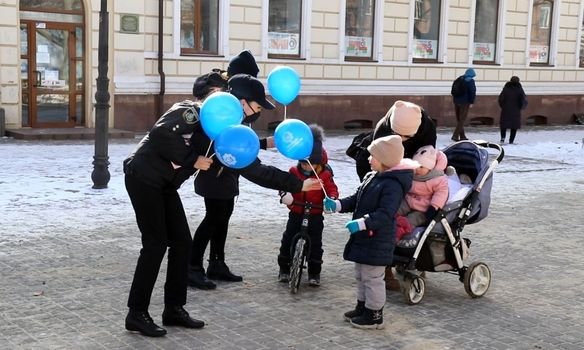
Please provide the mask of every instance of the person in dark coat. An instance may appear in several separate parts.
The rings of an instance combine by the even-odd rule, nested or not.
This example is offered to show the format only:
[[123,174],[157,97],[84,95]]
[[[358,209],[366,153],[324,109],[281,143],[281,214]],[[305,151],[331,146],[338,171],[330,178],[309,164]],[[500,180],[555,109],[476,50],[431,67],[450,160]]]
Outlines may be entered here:
[[380,329],[384,326],[383,313],[386,297],[384,278],[385,268],[392,263],[395,237],[395,217],[401,202],[412,185],[414,165],[403,160],[404,150],[401,138],[395,135],[378,138],[367,148],[371,154],[370,161],[372,172],[368,173],[356,192],[353,195],[337,200],[326,197],[323,204],[326,212],[353,212],[352,220],[344,226],[351,232],[343,254],[344,259],[355,263],[355,272],[357,283],[357,305],[355,309],[345,313],[345,317],[354,327]]
[[164,311],[162,315],[162,324],[168,326],[178,326],[190,328],[203,328],[204,322],[190,317],[183,307],[186,303],[187,287],[187,266],[190,252],[191,236],[185,212],[177,190],[184,181],[198,170],[207,171],[214,161],[204,156],[204,151],[194,145],[193,140],[207,139],[199,119],[200,103],[186,100],[174,105],[158,120],[129,157],[124,160],[125,186],[134,209],[138,226],[141,233],[142,248],[138,259],[127,303],[129,311],[125,320],[125,328],[130,331],[137,331],[144,335],[154,337],[164,336],[167,331],[153,322],[148,310],[152,293],[164,256],[168,249],[168,265],[164,293]]
[[[397,135],[401,136],[404,148],[404,158],[412,158],[414,154],[420,147],[428,145],[436,146],[437,135],[435,123],[421,107],[413,103],[397,100],[382,118],[378,122],[372,134],[372,141],[384,136]],[[371,170],[368,159],[369,154],[366,150],[362,150],[356,162],[356,167],[359,178],[362,181],[365,175]]]
[[457,123],[451,138],[452,141],[467,140],[464,129],[465,122],[468,116],[469,110],[475,102],[476,94],[476,87],[474,79],[476,74],[473,68],[468,68],[462,76],[461,76],[465,83],[463,91],[458,95],[453,95],[453,101]]
[[517,131],[521,126],[521,111],[527,107],[527,100],[526,95],[521,85],[519,77],[513,75],[510,80],[504,86],[498,97],[498,103],[501,108],[500,119],[500,134],[501,136],[500,143],[504,143],[506,138],[506,133],[507,129],[510,129],[510,133],[509,144],[513,144],[516,136]]
[[[289,192],[297,192],[320,189],[319,180],[311,179],[302,180],[286,172],[271,166],[263,165],[258,158],[250,165],[242,169],[232,169],[224,166],[219,162],[214,162],[208,171],[199,173],[194,182],[196,193],[204,198],[206,214],[194,235],[188,274],[188,285],[201,289],[215,289],[217,285],[208,279],[236,282],[242,281],[242,276],[233,274],[225,262],[225,247],[228,230],[229,221],[234,208],[234,198],[239,195],[239,175],[263,187]],[[237,74],[228,81],[228,91],[240,100],[245,116],[243,123],[249,124],[255,121],[259,116],[262,108],[273,109],[274,105],[266,99],[264,86],[259,80],[250,75],[244,74]],[[203,265],[204,252],[211,241],[208,267],[206,273]],[[265,149],[268,143],[265,139],[261,143],[261,147]],[[203,144],[209,145],[210,140],[203,140]]]
[[[397,135],[401,137],[404,149],[404,157],[411,159],[418,149],[424,146],[430,145],[435,147],[437,138],[435,123],[421,107],[413,103],[405,101],[397,100],[387,112],[384,117],[379,120],[372,134],[372,139],[374,140],[384,136]],[[362,150],[356,160],[356,166],[358,175],[361,181],[367,173],[371,170],[368,158],[370,153],[365,150]],[[394,278],[392,269],[389,265],[385,273],[386,283],[387,290],[399,290],[399,282]]]

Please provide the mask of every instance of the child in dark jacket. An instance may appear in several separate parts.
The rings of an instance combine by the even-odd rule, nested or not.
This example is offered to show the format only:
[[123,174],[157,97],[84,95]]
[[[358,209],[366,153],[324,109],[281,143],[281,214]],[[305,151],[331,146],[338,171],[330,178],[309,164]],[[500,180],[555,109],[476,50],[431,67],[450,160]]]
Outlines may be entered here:
[[[282,237],[278,259],[279,269],[278,282],[289,282],[292,237],[300,231],[303,217],[304,209],[303,203],[308,202],[315,205],[321,206],[325,197],[325,192],[321,189],[311,191],[291,193],[281,192],[281,203],[286,204],[290,210],[287,225]],[[328,196],[332,198],[338,198],[338,189],[333,178],[333,172],[328,163],[327,153],[322,144],[324,135],[323,130],[320,126],[311,123],[310,127],[313,134],[314,144],[309,160],[313,167],[306,160],[299,161],[297,165],[290,168],[289,172],[303,181],[309,178],[319,178]],[[323,251],[322,247],[323,217],[323,208],[312,208],[308,222],[308,233],[310,237],[310,250],[308,258],[308,275],[309,285],[315,287],[320,286],[320,279]]]
[[325,197],[324,206],[326,212],[353,212],[352,220],[345,225],[351,234],[344,251],[344,259],[355,263],[355,274],[357,282],[357,304],[355,309],[344,314],[345,319],[357,328],[365,328],[380,329],[384,327],[383,316],[386,294],[384,279],[385,267],[392,264],[394,247],[395,217],[402,200],[412,185],[414,163],[410,159],[403,160],[404,150],[401,138],[396,135],[377,138],[368,148],[370,155],[369,162],[373,171],[367,174],[354,195],[338,200]]

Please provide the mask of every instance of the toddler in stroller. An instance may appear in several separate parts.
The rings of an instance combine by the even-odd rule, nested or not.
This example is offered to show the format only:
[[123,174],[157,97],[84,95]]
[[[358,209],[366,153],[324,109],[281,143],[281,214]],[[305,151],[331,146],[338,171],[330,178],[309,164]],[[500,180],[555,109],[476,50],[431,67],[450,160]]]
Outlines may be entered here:
[[[469,256],[470,239],[460,237],[465,225],[478,222],[488,215],[493,171],[504,158],[504,151],[500,145],[482,141],[460,141],[446,147],[443,151],[447,158],[449,166],[454,168],[456,174],[450,174],[449,188],[450,192],[448,203],[434,215],[427,227],[418,227],[396,243],[393,264],[396,268],[402,291],[408,304],[417,304],[422,300],[425,292],[425,282],[422,272],[449,272],[458,275],[460,281],[464,283],[465,291],[472,297],[481,297],[487,292],[491,281],[491,271],[484,262],[474,262],[467,266],[463,263]],[[468,178],[473,183],[467,184],[459,182],[459,178]],[[498,154],[492,159],[488,149],[495,149]]]

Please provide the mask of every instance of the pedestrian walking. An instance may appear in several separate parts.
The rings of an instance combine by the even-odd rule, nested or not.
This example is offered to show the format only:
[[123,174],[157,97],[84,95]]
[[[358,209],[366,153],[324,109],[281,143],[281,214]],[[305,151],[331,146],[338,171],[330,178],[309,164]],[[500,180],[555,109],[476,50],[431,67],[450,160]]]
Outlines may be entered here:
[[451,138],[452,141],[467,140],[464,128],[464,125],[468,116],[469,110],[475,102],[476,94],[476,87],[474,79],[476,74],[473,68],[468,68],[463,75],[457,77],[452,84],[451,93],[455,110],[456,120],[456,125]]
[[516,76],[512,76],[510,81],[506,82],[501,92],[498,97],[498,103],[501,109],[500,116],[500,143],[503,144],[505,142],[507,129],[510,129],[509,145],[514,143],[517,131],[521,126],[521,111],[527,107],[528,101],[525,93],[520,82],[520,78]]

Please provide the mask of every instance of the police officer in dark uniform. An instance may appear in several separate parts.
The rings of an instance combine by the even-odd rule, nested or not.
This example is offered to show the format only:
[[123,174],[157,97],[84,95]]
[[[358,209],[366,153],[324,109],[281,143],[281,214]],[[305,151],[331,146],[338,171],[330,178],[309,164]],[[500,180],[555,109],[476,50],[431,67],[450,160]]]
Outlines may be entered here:
[[210,168],[213,160],[204,156],[205,149],[195,146],[193,141],[206,137],[199,120],[200,103],[187,100],[174,105],[159,119],[133,152],[124,162],[125,185],[133,206],[141,236],[142,245],[128,299],[129,310],[125,322],[126,330],[137,331],[144,335],[154,337],[164,336],[167,331],[154,323],[148,312],[151,296],[164,256],[168,248],[168,265],[164,293],[164,311],[162,315],[162,324],[168,326],[179,326],[189,328],[203,328],[204,322],[190,317],[183,307],[186,303],[187,287],[187,267],[190,252],[191,236],[184,209],[177,190],[181,184],[199,169],[204,171]]
[[[239,175],[263,187],[294,193],[321,188],[319,182],[309,178],[305,182],[287,172],[274,167],[265,165],[257,159],[250,165],[242,169],[232,169],[225,167],[219,162],[214,162],[208,171],[199,173],[195,180],[195,192],[204,197],[206,213],[204,218],[194,234],[188,278],[189,285],[202,289],[213,289],[217,286],[206,278],[235,282],[242,281],[242,277],[232,273],[225,262],[225,246],[229,223],[234,207],[234,198],[239,195]],[[259,80],[248,74],[237,74],[229,80],[228,91],[239,99],[243,107],[245,116],[243,123],[250,124],[259,118],[262,108],[273,109],[274,105],[266,99],[264,86]],[[203,257],[210,239],[211,245],[209,257],[209,266],[206,275],[203,266]],[[265,149],[268,142],[264,139],[260,146]]]

